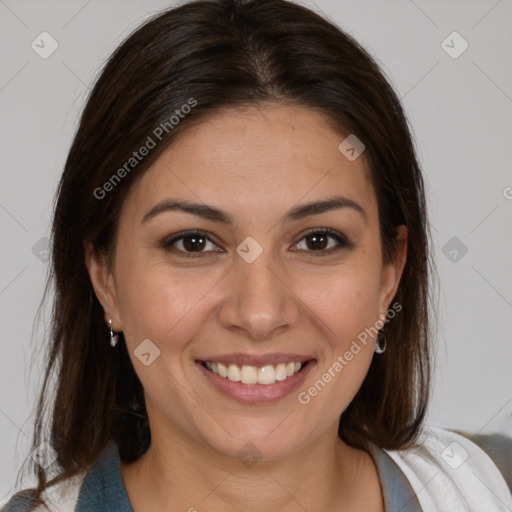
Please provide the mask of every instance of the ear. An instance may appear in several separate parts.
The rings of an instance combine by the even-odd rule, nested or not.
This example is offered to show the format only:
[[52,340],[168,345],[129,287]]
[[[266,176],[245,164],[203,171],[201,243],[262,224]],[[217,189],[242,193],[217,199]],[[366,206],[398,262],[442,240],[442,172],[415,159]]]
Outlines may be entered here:
[[119,316],[118,305],[114,282],[114,277],[108,268],[107,259],[104,255],[98,253],[94,248],[90,242],[84,242],[85,256],[85,264],[93,287],[96,295],[103,308],[105,315],[105,323],[112,317],[112,331],[122,331]]
[[397,234],[395,242],[395,255],[392,261],[385,265],[382,271],[381,279],[380,298],[379,313],[381,317],[387,313],[391,302],[396,293],[405,264],[407,255],[407,229],[405,225],[402,225],[397,228]]

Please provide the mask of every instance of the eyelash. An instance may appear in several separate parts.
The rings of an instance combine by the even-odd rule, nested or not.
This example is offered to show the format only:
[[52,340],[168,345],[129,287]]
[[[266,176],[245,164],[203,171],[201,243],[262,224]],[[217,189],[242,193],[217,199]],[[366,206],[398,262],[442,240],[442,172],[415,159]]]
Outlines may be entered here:
[[[315,256],[327,256],[335,253],[342,249],[349,249],[353,248],[353,244],[344,236],[336,231],[329,228],[315,228],[305,232],[295,245],[296,245],[308,236],[316,234],[324,234],[331,238],[335,239],[339,244],[337,247],[326,250],[307,250],[306,252],[314,253]],[[210,251],[188,252],[171,246],[175,243],[186,238],[195,236],[203,238],[210,242],[215,244],[205,232],[199,231],[185,231],[169,240],[163,241],[161,245],[164,250],[178,253],[180,257],[191,258],[203,257],[203,255],[212,252],[221,252],[219,251]]]

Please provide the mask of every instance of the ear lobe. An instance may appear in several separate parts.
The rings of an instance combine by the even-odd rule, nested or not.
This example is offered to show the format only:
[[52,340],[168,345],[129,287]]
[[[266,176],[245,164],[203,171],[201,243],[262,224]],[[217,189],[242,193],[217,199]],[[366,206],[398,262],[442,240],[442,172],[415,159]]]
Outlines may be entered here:
[[84,242],[85,256],[85,263],[95,294],[102,306],[105,314],[105,323],[112,317],[112,329],[116,331],[120,330],[118,308],[113,276],[108,268],[107,258],[96,251],[90,242]]
[[395,243],[395,254],[393,260],[384,267],[382,272],[381,287],[381,315],[386,313],[389,308],[391,301],[396,294],[407,258],[407,229],[405,225],[402,225],[397,227],[397,235]]

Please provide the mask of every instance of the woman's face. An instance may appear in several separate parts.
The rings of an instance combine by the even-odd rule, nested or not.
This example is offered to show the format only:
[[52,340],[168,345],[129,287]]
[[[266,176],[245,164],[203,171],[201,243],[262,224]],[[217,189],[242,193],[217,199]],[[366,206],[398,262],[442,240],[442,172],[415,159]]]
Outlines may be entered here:
[[[132,363],[143,385],[153,439],[171,436],[224,455],[238,457],[251,450],[270,460],[305,449],[323,436],[336,434],[339,418],[363,382],[374,353],[374,329],[362,336],[386,313],[398,285],[405,258],[405,242],[400,245],[396,261],[385,267],[382,263],[376,194],[366,172],[364,154],[351,162],[338,148],[343,139],[319,114],[300,107],[269,105],[263,108],[222,111],[185,131],[132,187],[122,207],[112,276],[108,273],[102,260],[93,255],[88,262],[89,271],[107,318],[113,317],[113,330],[123,331]],[[335,199],[331,207],[310,206]],[[170,206],[179,202],[190,211]]]

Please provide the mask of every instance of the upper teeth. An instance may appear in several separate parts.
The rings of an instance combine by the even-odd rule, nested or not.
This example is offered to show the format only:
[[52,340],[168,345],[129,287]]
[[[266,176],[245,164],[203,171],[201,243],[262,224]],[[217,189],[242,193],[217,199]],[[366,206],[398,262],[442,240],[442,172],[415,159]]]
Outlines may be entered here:
[[221,363],[211,362],[205,362],[206,367],[214,373],[231,381],[236,382],[240,382],[244,384],[262,384],[267,385],[275,383],[277,381],[282,381],[298,372],[302,368],[302,363],[298,362],[282,363],[275,365],[277,366],[269,365],[259,367],[244,365],[241,368],[234,364],[225,365]]

